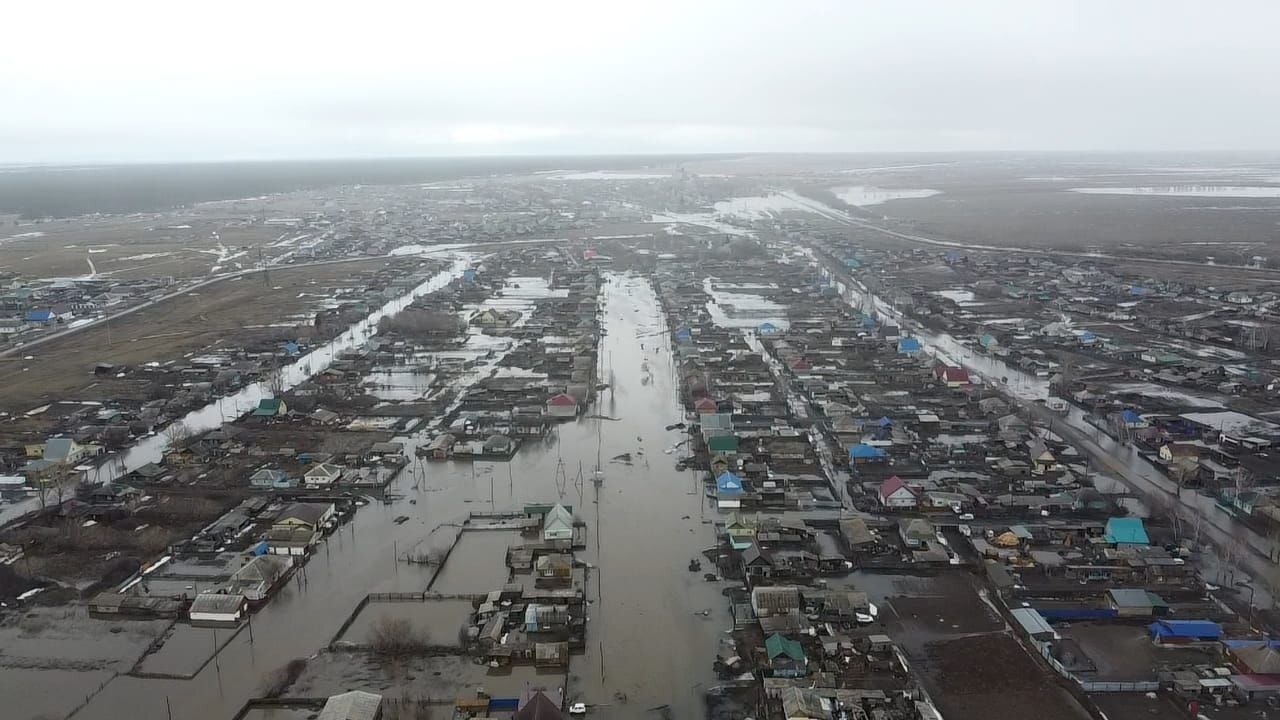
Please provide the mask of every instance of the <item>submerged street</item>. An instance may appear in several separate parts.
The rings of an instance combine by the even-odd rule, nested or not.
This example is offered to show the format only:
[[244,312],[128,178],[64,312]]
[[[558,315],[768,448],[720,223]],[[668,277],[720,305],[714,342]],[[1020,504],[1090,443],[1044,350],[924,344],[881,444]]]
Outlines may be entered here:
[[[583,556],[594,566],[588,588],[589,616],[586,653],[572,657],[567,696],[599,707],[598,718],[641,718],[657,705],[670,705],[674,717],[698,716],[727,612],[720,586],[686,570],[689,560],[714,543],[713,527],[704,515],[704,496],[695,472],[674,469],[684,432],[663,428],[683,420],[665,324],[650,281],[633,275],[609,274],[602,288],[602,380],[611,383],[585,417],[561,426],[536,446],[525,446],[512,462],[410,464],[386,490],[395,502],[360,507],[353,521],[329,538],[291,583],[228,642],[225,631],[201,631],[224,647],[191,681],[117,676],[77,714],[76,718],[165,720],[169,717],[215,720],[231,717],[248,699],[262,694],[263,678],[295,659],[318,653],[359,601],[369,592],[421,592],[432,578],[429,566],[396,561],[421,544],[436,542],[471,511],[518,510],[526,503],[562,501],[587,523],[589,535]],[[482,559],[462,577],[489,575],[503,563],[500,554]],[[599,457],[604,480],[596,487],[591,480]],[[431,628],[437,636],[450,636],[456,628]],[[477,581],[467,592],[486,592],[491,588]],[[630,452],[631,462],[610,460]]]

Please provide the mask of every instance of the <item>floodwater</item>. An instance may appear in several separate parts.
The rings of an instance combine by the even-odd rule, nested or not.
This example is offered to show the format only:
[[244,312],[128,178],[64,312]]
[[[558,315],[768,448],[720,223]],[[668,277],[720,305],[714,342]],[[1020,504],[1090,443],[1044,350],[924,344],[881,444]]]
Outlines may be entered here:
[[[76,717],[83,720],[167,720],[166,697],[176,718],[187,720],[224,720],[262,691],[264,678],[294,658],[307,658],[326,645],[367,592],[422,592],[431,578],[431,567],[398,561],[443,525],[458,525],[470,511],[510,510],[529,502],[562,501],[588,522],[587,549],[578,556],[595,566],[588,589],[587,651],[572,658],[567,695],[576,700],[610,706],[593,711],[596,718],[646,718],[653,706],[670,704],[674,717],[691,718],[703,715],[702,693],[714,680],[712,665],[721,633],[731,625],[720,585],[686,570],[689,559],[714,543],[714,532],[696,474],[674,470],[675,456],[662,452],[685,437],[663,427],[683,419],[666,327],[650,283],[642,278],[613,274],[603,286],[602,376],[614,378],[613,389],[604,391],[592,413],[620,419],[585,418],[559,426],[548,440],[526,444],[512,463],[412,463],[388,487],[396,502],[368,505],[326,542],[274,600],[253,616],[252,632],[242,631],[193,680],[160,680],[121,676],[110,682]],[[338,689],[381,689],[387,680],[358,673]],[[503,554],[496,550],[480,569],[503,573]],[[447,627],[430,628],[434,636],[454,636],[458,626],[446,620]],[[598,489],[589,479],[599,458],[605,471]],[[625,452],[633,453],[633,464],[609,463],[608,459]],[[404,438],[410,453],[421,437]]]
[[929,189],[887,189],[870,186],[862,185],[832,188],[831,192],[839,198],[850,205],[861,207],[877,205],[893,200],[908,199],[921,199],[939,195],[940,191]]
[[473,608],[470,600],[428,600],[421,602],[372,602],[365,607],[340,639],[353,643],[360,644],[369,642],[371,632],[383,619],[402,620],[409,622],[415,631],[427,630],[431,644],[439,645],[458,645],[458,630],[466,625]]
[[1223,197],[1240,198],[1280,198],[1280,186],[1226,186],[1204,185],[1174,185],[1168,186],[1123,187],[1094,187],[1070,188],[1071,192],[1100,195],[1131,195],[1202,198],[1219,198]]
[[463,532],[443,568],[430,588],[432,592],[447,594],[481,594],[500,588],[507,580],[509,573],[505,562],[507,550],[510,546],[520,544],[521,540],[519,533],[505,531],[478,530]]

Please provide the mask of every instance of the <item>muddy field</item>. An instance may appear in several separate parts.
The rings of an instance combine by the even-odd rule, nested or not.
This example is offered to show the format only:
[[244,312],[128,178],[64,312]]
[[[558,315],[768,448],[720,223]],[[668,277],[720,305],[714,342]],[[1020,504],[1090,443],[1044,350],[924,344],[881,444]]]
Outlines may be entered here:
[[314,314],[324,299],[368,288],[373,277],[382,272],[406,272],[419,266],[419,259],[381,259],[277,270],[269,273],[269,286],[257,275],[222,281],[164,302],[32,348],[28,355],[17,354],[0,358],[0,373],[22,381],[6,383],[5,392],[0,395],[0,411],[25,411],[53,399],[106,400],[137,397],[142,391],[129,377],[103,380],[92,375],[95,364],[101,362],[125,365],[178,360],[193,353],[277,337],[282,342],[309,333],[309,328],[265,327],[282,323],[312,325],[307,316]]
[[993,717],[1025,718],[1034,716],[1040,720],[1083,720],[1090,716],[1077,702],[1036,664],[1013,636],[1003,633],[995,633],[936,642],[927,646],[930,682],[937,692],[930,692],[943,717],[953,720],[987,720]]
[[96,276],[121,280],[160,276],[180,278],[202,277],[219,265],[224,272],[252,267],[262,259],[271,260],[288,251],[283,247],[271,247],[289,228],[250,224],[245,218],[198,214],[175,216],[146,215],[103,218],[79,218],[0,228],[0,270],[14,270],[26,277],[44,278]]
[[1147,248],[1159,248],[1162,258],[1202,259],[1213,256],[1219,263],[1244,264],[1254,255],[1276,256],[1275,226],[1280,219],[1280,199],[1264,197],[1135,195],[1074,193],[1073,188],[1114,188],[1127,186],[1178,189],[1191,193],[1208,185],[1275,187],[1275,173],[1259,175],[1246,169],[1219,168],[1216,172],[1154,171],[1139,162],[1114,158],[1104,162],[1082,163],[1061,158],[1010,158],[1000,162],[965,162],[857,176],[856,183],[894,188],[927,188],[940,191],[931,197],[888,201],[873,207],[873,214],[900,221],[901,227],[966,243],[1136,254]]

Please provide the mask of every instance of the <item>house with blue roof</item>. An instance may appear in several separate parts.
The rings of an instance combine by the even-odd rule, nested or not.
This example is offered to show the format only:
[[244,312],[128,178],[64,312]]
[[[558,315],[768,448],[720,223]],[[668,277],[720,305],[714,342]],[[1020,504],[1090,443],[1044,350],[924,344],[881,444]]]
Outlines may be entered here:
[[692,342],[692,333],[689,327],[685,326],[680,326],[674,332],[675,339],[679,343],[688,343]]
[[1078,341],[1081,346],[1091,346],[1096,344],[1098,339],[1095,333],[1089,330],[1085,330],[1078,335]]
[[850,464],[857,464],[883,461],[887,457],[887,453],[883,449],[869,445],[865,443],[860,443],[849,447],[848,452]]
[[779,332],[779,328],[771,322],[766,321],[757,326],[757,332],[761,334],[774,334]]
[[1148,628],[1152,641],[1159,645],[1181,645],[1199,643],[1216,643],[1222,639],[1222,630],[1220,624],[1206,620],[1159,620],[1150,624]]
[[466,282],[472,283],[476,281],[477,275],[477,270],[469,268],[463,271],[462,275],[462,279]]
[[1122,423],[1126,428],[1137,429],[1149,427],[1149,423],[1135,411],[1131,409],[1125,409],[1120,415]]
[[1107,522],[1104,532],[1104,539],[1108,544],[1117,545],[1137,545],[1146,546],[1150,543],[1142,518],[1130,517],[1111,517]]
[[908,336],[898,340],[897,351],[899,354],[916,355],[922,352],[922,346],[917,338]]
[[741,477],[732,472],[726,471],[717,476],[716,481],[718,495],[741,495],[743,492],[743,485]]
[[54,321],[55,316],[52,310],[31,310],[26,313],[25,319],[27,322],[47,324]]

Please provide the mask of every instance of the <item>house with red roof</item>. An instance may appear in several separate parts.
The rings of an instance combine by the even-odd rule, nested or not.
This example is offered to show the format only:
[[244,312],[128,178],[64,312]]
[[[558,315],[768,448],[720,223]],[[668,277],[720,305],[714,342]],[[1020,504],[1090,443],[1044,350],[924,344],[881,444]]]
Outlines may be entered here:
[[917,490],[906,483],[903,479],[894,475],[881,484],[878,493],[878,498],[883,507],[893,509],[903,509],[914,508],[919,505],[919,494]]
[[578,410],[578,402],[574,397],[566,393],[561,393],[551,397],[547,402],[547,414],[553,418],[571,418],[576,417]]
[[939,364],[935,369],[935,374],[937,378],[945,383],[949,388],[957,388],[969,385],[971,381],[968,370],[962,367],[949,366]]

